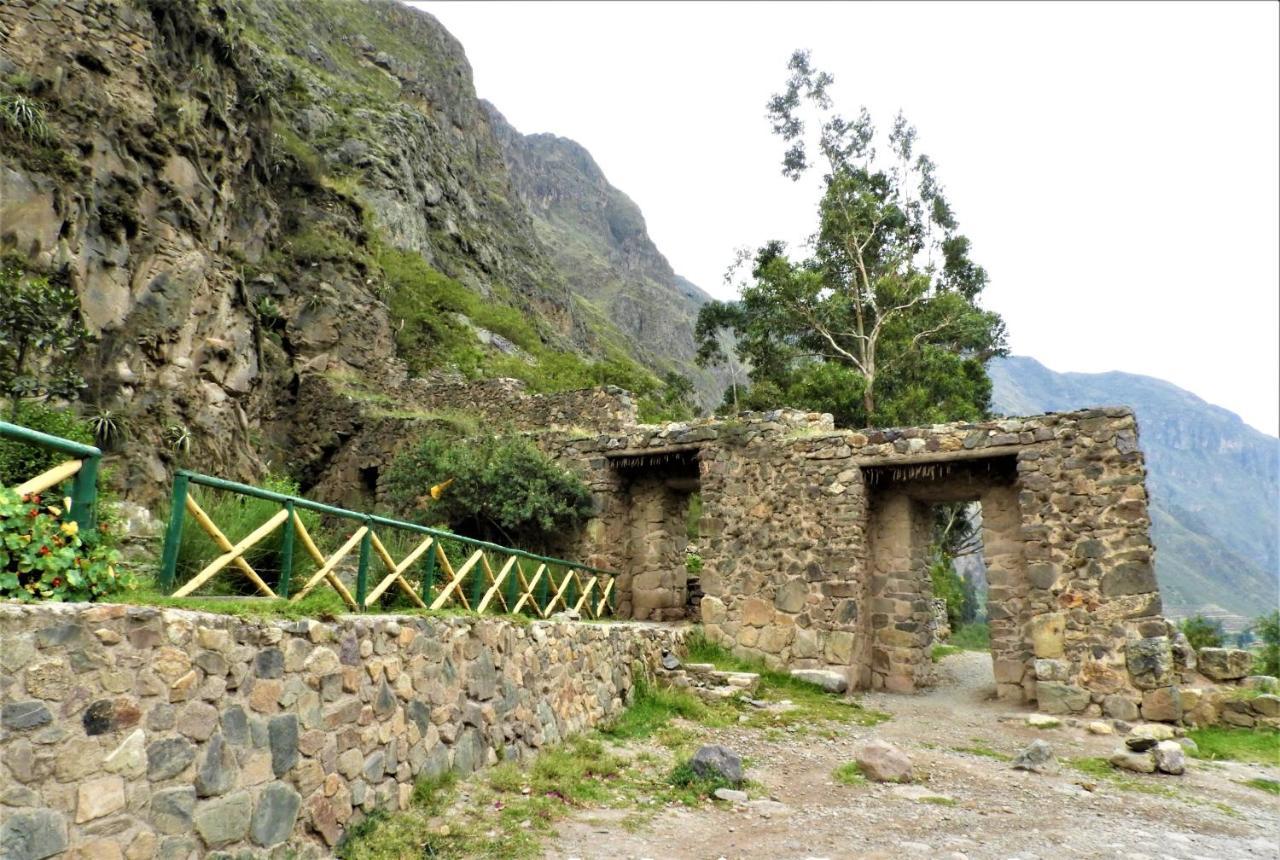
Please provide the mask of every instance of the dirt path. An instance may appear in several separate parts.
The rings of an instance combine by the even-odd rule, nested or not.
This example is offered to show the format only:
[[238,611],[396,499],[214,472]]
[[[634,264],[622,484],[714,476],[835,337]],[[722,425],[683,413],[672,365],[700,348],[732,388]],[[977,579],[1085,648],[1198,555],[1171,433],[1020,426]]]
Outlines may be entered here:
[[[1092,778],[1064,764],[1056,774],[1040,775],[1019,771],[984,750],[1011,756],[1037,738],[1049,741],[1060,759],[1107,755],[1120,744],[1115,737],[1089,735],[1081,725],[1038,731],[989,698],[994,689],[989,656],[968,652],[947,657],[938,667],[938,686],[916,696],[866,695],[864,705],[892,714],[894,719],[874,727],[845,726],[771,743],[762,731],[737,728],[700,730],[705,742],[723,744],[745,757],[748,775],[774,803],[665,808],[639,829],[624,826],[624,813],[592,811],[563,822],[546,858],[710,858],[969,858],[1035,860],[1208,858],[1280,858],[1280,799],[1240,783],[1269,771],[1255,766],[1190,761],[1189,773],[1181,777],[1132,775],[1132,782],[1155,794]],[[888,740],[910,753],[917,773],[916,786],[844,786],[832,779],[832,769],[854,759],[857,748],[870,736]]]

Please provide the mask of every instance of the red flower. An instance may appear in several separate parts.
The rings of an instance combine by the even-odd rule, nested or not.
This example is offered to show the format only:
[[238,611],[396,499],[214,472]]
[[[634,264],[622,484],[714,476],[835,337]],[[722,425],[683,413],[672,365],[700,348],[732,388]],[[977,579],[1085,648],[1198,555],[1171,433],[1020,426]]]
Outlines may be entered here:
[[60,578],[54,578],[52,581],[52,587],[56,587],[60,586],[61,582]]
[[51,554],[51,550],[46,544],[40,548],[39,554],[42,556],[47,556]]

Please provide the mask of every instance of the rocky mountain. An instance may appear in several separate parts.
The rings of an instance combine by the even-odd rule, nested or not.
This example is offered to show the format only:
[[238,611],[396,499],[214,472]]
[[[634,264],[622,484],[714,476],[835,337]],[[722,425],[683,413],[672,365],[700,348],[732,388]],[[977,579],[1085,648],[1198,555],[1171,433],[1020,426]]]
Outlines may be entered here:
[[521,200],[531,214],[537,234],[551,250],[556,269],[565,276],[586,324],[603,317],[614,323],[650,367],[668,367],[694,379],[709,406],[718,401],[722,388],[709,373],[695,367],[692,325],[700,306],[710,300],[708,293],[677,274],[649,237],[642,212],[628,196],[610,184],[589,151],[574,141],[551,134],[522,134],[512,127],[493,105],[483,102]]
[[1277,540],[1277,515],[1280,511],[1280,440],[1249,427],[1237,416],[1161,379],[1126,373],[1056,373],[1030,357],[1013,356],[992,361],[988,368],[993,384],[993,403],[998,414],[1017,415],[1113,404],[1131,405],[1136,412],[1148,467],[1157,570],[1167,612],[1174,617],[1202,611],[1219,616],[1234,627],[1276,606],[1280,589],[1280,547]]
[[297,436],[325,434],[326,397],[353,393],[394,401],[406,377],[446,369],[472,376],[515,375],[538,391],[602,382],[658,388],[658,373],[687,367],[692,353],[691,317],[704,294],[675,275],[648,238],[638,208],[607,182],[585,149],[561,138],[520,135],[477,98],[464,49],[432,16],[388,0],[26,0],[0,4],[0,251],[27,278],[46,277],[73,285],[93,340],[84,346],[82,413],[112,416],[118,427],[119,483],[145,496],[185,461],[228,477],[258,478],[271,462],[310,474],[325,449]]

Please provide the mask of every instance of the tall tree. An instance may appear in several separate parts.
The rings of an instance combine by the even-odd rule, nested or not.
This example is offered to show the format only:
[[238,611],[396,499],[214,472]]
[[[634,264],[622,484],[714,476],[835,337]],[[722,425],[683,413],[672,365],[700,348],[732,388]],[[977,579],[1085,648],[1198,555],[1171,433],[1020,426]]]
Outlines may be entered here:
[[828,92],[834,78],[812,67],[807,51],[798,51],[791,57],[786,87],[767,104],[773,129],[786,144],[782,173],[795,181],[819,164],[823,172],[817,225],[806,259],[792,260],[782,242],[768,242],[753,255],[741,253],[734,271],[750,268],[738,302],[704,305],[697,326],[701,362],[712,363],[725,358],[719,331],[734,331],[738,356],[751,365],[753,384],[771,394],[776,390],[793,405],[831,410],[843,424],[908,423],[981,417],[987,408],[991,388],[983,367],[988,358],[1005,352],[1003,321],[976,302],[987,281],[986,271],[970,258],[970,241],[962,234],[928,156],[915,152],[917,132],[899,113],[887,136],[887,150],[877,150],[877,130],[865,107],[850,121],[835,111]]

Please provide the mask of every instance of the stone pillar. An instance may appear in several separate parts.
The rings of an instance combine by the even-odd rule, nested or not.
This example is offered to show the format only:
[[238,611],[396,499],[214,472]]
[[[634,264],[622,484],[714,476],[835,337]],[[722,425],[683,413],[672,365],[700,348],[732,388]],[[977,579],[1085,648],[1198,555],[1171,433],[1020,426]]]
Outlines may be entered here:
[[643,620],[677,620],[684,617],[687,597],[687,572],[685,567],[684,548],[686,544],[685,515],[687,508],[687,494],[678,493],[667,487],[661,479],[644,478],[633,482],[631,491],[629,573],[632,617]]
[[[995,485],[981,495],[983,545],[988,585],[988,617],[995,678],[998,698],[1016,701],[1028,701],[1035,698],[1035,677],[1031,661],[1033,653],[1027,628],[1027,604],[1028,588],[1017,489],[1011,485]],[[1055,628],[1049,615],[1044,624],[1037,627],[1035,657],[1055,658],[1062,657],[1062,632],[1061,618]]]
[[872,507],[870,538],[872,561],[870,624],[872,688],[898,692],[911,692],[925,681],[929,668],[928,644],[931,609],[927,568],[930,527],[927,508],[911,500],[904,492],[891,490],[877,497]]

